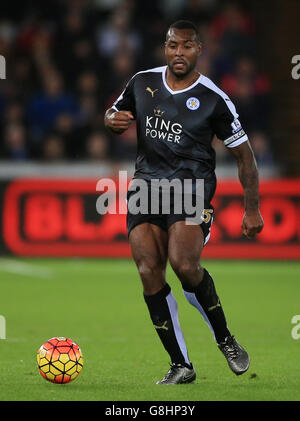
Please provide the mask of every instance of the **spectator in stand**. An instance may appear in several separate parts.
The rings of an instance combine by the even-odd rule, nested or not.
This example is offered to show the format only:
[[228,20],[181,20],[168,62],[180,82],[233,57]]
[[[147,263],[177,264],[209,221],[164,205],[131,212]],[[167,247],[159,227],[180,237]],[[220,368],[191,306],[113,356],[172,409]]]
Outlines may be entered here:
[[96,39],[99,53],[105,57],[113,57],[117,51],[124,50],[132,52],[133,54],[137,54],[141,47],[141,37],[137,31],[132,28],[130,20],[131,16],[128,10],[121,7],[114,10],[107,24],[98,29],[96,36]]
[[[20,158],[25,159],[27,158],[29,154],[27,142],[26,141],[22,147],[19,145],[16,150],[16,146],[12,145],[16,143],[16,138],[21,139],[23,135],[20,136],[21,132],[26,131],[24,117],[24,110],[22,104],[15,100],[10,103],[8,103],[3,111],[3,117],[0,121],[1,121],[1,137],[4,142],[0,142],[2,155],[13,158],[17,154]],[[17,143],[23,143],[22,141],[18,140]],[[23,153],[21,151],[24,149]]]
[[14,88],[16,101],[23,102],[27,101],[28,97],[37,90],[38,86],[38,75],[32,59],[30,56],[21,55],[14,59],[14,63],[11,69],[10,74],[10,80],[12,81]]
[[199,27],[200,38],[202,43],[202,50],[201,54],[198,59],[198,65],[200,72],[212,79],[215,83],[220,84],[220,74],[222,75],[228,69],[228,71],[231,70],[231,64],[228,68],[227,60],[222,57],[223,53],[222,48],[220,42],[213,33],[211,25],[207,24],[201,24]]
[[269,80],[265,75],[258,72],[255,62],[253,58],[248,56],[242,56],[237,59],[234,71],[229,74],[224,74],[221,80],[221,86],[224,91],[228,93],[229,96],[236,96],[238,89],[239,82],[244,80],[250,82],[252,87],[252,91],[254,95],[268,95],[270,90],[270,84]]
[[241,120],[244,121],[245,130],[249,133],[251,131],[267,129],[268,125],[269,106],[268,105],[268,95],[270,88],[269,80],[263,75],[258,73],[253,58],[246,56],[241,56],[236,62],[235,70],[230,74],[225,74],[221,80],[221,89],[227,93],[235,103],[240,115]]
[[220,14],[215,17],[212,22],[212,30],[213,34],[221,43],[224,54],[230,59],[235,59],[236,57],[246,53],[250,54],[255,51],[253,35],[255,31],[254,24],[250,16],[243,12],[238,4],[233,1],[226,4]]
[[96,7],[102,9],[100,10],[111,11],[113,10],[117,7],[123,4],[123,0],[94,0],[95,5]]
[[255,30],[253,21],[248,15],[241,10],[240,6],[234,2],[230,2],[225,5],[223,9],[212,21],[210,28],[212,40],[219,45],[219,50],[218,57],[216,57],[216,63],[218,67],[216,71],[218,78],[224,74],[232,71],[236,59],[242,55],[248,55],[255,54],[255,47],[254,36]]
[[77,117],[79,109],[78,105],[75,101],[73,96],[64,91],[63,80],[60,74],[53,70],[49,70],[43,76],[43,89],[29,101],[27,113],[29,126],[31,131],[31,135],[34,141],[38,143],[41,139],[43,135],[53,127],[58,116],[63,113],[68,113],[74,119]]
[[13,102],[7,105],[6,108],[3,121],[4,125],[8,125],[15,124],[24,125],[24,111],[23,107],[21,103],[17,101],[13,101]]
[[[95,72],[90,70],[86,70],[79,75],[76,84],[76,94],[78,102],[84,105],[83,111],[81,104],[80,109],[81,118],[84,120],[87,114],[87,118],[91,118],[92,114],[96,114],[98,110],[103,110],[105,105],[103,96],[103,88],[102,88],[99,75]],[[92,110],[93,107],[97,108]],[[92,108],[92,103],[94,104]]]
[[[216,0],[185,0],[181,2],[182,4],[182,9],[179,14],[185,19],[195,22],[197,24],[199,24],[210,21],[215,11],[218,1]],[[167,0],[167,3],[172,4],[172,0]]]
[[105,133],[101,131],[97,131],[92,133],[91,133],[86,142],[86,152],[85,156],[88,160],[93,161],[104,161],[108,159],[109,155],[109,141]]
[[78,94],[79,96],[87,94],[88,95],[93,95],[97,96],[100,94],[99,89],[99,79],[96,73],[90,70],[86,70],[80,74],[77,80],[77,88]]
[[[134,59],[131,53],[125,50],[126,51],[118,51],[114,57],[111,62],[111,70],[109,75],[107,79],[107,98],[109,98],[109,101],[113,101],[118,94],[119,96],[120,89],[117,87],[125,87],[125,85],[132,76],[132,74],[134,71]],[[110,99],[108,95],[112,95]]]
[[81,159],[85,156],[85,142],[91,130],[95,130],[103,125],[104,94],[103,90],[102,81],[94,71],[88,70],[80,74],[78,79],[76,92],[77,96],[77,101],[79,104],[79,115],[76,122],[77,124],[75,136],[77,143],[77,150],[75,156],[74,153],[70,156]]
[[259,167],[264,167],[262,166],[268,165],[270,166],[274,164],[274,158],[271,150],[269,141],[265,134],[262,132],[252,132],[254,133],[250,133],[249,137],[250,141],[252,147]]
[[71,159],[81,159],[84,148],[85,139],[81,136],[81,132],[77,130],[77,124],[71,114],[67,112],[63,112],[57,116],[55,123],[53,127],[55,134],[63,141],[66,158]]
[[79,98],[80,112],[80,118],[79,122],[81,127],[83,126],[92,125],[96,123],[99,113],[98,114],[99,109],[98,106],[97,99],[94,95],[90,95],[86,94],[87,95],[83,95]]
[[16,47],[18,50],[19,54],[26,57],[31,54],[35,40],[38,38],[38,34],[40,29],[41,22],[38,17],[38,13],[27,13],[19,24],[18,32],[16,40]]
[[57,162],[66,159],[65,152],[64,139],[55,133],[50,133],[44,140],[44,141],[42,149],[42,153],[41,157],[46,161],[51,162]]
[[4,131],[4,150],[5,156],[14,161],[23,161],[27,159],[28,155],[27,147],[26,142],[26,133],[25,128],[21,124],[15,123],[11,123],[7,125]]
[[[111,71],[107,82],[108,90],[108,94],[110,93],[110,97],[107,95],[109,105],[111,105],[120,93],[120,89],[115,89],[118,87],[125,87],[125,85],[131,77],[134,70],[134,57],[131,51],[125,50],[118,50],[111,62]],[[136,153],[136,140],[135,121],[126,132],[118,136],[113,136],[112,143],[112,153],[115,160],[134,160]]]
[[91,28],[88,27],[88,22],[86,15],[77,10],[71,9],[66,12],[66,13],[62,21],[58,27],[55,38],[55,44],[54,57],[60,72],[67,76],[66,80],[68,88],[72,89],[79,75],[87,68],[92,69],[98,68],[99,64],[98,59],[93,42],[93,36],[91,32]]

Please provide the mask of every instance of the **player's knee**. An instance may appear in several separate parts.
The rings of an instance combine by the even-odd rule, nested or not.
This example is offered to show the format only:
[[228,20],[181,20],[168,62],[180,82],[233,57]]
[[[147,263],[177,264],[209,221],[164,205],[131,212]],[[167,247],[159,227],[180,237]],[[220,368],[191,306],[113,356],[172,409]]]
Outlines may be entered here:
[[154,295],[163,288],[165,281],[165,272],[164,268],[159,265],[158,263],[149,261],[144,261],[137,265],[139,274],[142,281],[143,287],[143,293],[146,295]]
[[196,262],[188,260],[178,260],[175,262],[170,262],[173,269],[176,274],[183,285],[185,285],[194,286],[198,284],[202,274],[202,268],[199,262]]
[[151,260],[146,260],[141,262],[137,265],[138,271],[140,276],[143,281],[152,281],[155,279],[160,278],[163,276],[164,270],[159,263],[156,262]]

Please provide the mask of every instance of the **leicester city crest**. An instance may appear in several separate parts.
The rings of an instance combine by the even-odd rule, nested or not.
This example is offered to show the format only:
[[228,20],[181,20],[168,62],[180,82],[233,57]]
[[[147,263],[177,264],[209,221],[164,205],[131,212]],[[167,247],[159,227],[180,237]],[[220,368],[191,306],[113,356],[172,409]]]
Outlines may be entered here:
[[191,97],[187,99],[186,104],[187,108],[191,110],[196,110],[198,109],[200,105],[200,101],[196,98],[195,97]]

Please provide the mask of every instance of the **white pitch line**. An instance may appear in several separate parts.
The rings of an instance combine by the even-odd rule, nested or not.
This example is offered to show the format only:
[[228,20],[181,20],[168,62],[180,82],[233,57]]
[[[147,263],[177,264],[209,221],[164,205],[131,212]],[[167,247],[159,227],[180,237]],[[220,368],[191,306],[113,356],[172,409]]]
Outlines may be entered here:
[[11,273],[23,276],[29,276],[31,277],[48,279],[55,277],[53,271],[48,268],[41,266],[34,265],[29,263],[21,262],[17,260],[11,259],[0,258],[0,271]]
[[7,342],[18,343],[25,342],[28,340],[25,338],[7,338],[3,339],[3,341]]

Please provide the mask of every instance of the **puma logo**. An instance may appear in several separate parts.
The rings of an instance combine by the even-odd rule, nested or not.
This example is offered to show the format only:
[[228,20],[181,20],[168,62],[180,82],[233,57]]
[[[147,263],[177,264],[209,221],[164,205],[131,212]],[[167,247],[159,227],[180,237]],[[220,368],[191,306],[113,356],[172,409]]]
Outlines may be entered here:
[[164,325],[158,326],[159,325],[155,325],[153,326],[157,329],[161,329],[168,330],[168,327],[166,326],[167,322],[166,320],[163,324]]
[[218,303],[214,306],[209,307],[208,310],[208,311],[212,311],[214,309],[218,307],[221,307],[220,301],[218,298]]
[[149,87],[147,87],[146,90],[147,91],[151,94],[152,98],[153,98],[156,91],[158,91],[158,89],[153,90]]

